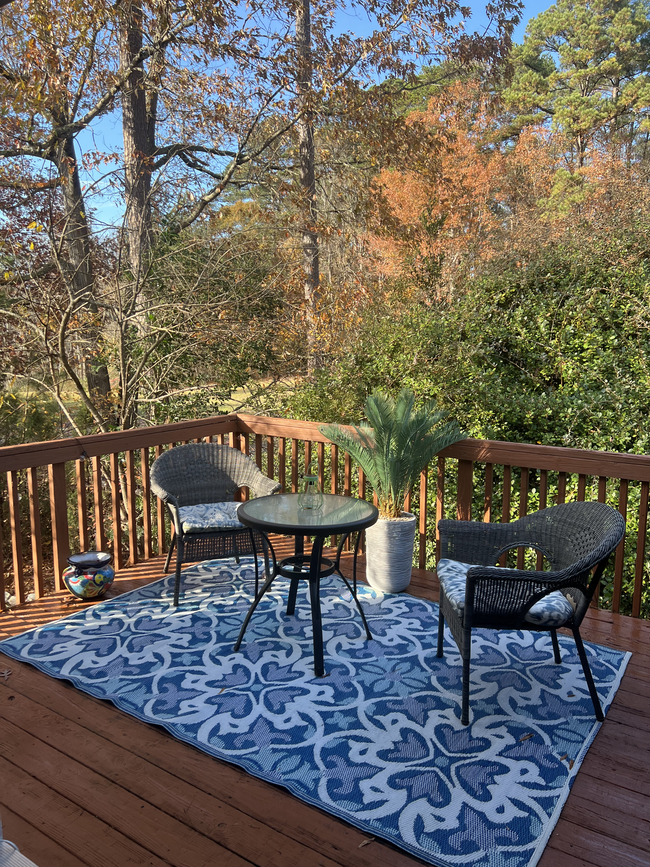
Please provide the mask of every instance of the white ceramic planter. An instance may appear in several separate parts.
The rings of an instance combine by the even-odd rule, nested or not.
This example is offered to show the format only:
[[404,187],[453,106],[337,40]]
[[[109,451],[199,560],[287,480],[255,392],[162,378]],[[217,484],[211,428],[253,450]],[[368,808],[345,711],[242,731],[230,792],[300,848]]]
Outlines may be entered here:
[[403,512],[402,517],[394,519],[381,518],[372,526],[366,530],[366,579],[373,588],[382,592],[393,593],[401,592],[409,585],[411,578],[416,522],[416,516],[410,513]]

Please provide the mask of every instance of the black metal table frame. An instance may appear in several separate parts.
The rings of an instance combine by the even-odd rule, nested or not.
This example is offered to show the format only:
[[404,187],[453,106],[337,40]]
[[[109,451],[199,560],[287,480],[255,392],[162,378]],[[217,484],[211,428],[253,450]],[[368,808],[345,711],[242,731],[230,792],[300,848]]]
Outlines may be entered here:
[[[314,671],[317,677],[325,677],[321,611],[320,602],[320,579],[336,573],[341,578],[352,595],[362,620],[368,641],[373,639],[364,613],[357,596],[357,558],[361,540],[365,527],[358,529],[343,530],[334,560],[322,556],[325,535],[314,534],[314,540],[310,555],[304,555],[304,535],[295,535],[295,554],[278,562],[273,546],[266,532],[258,526],[254,528],[264,535],[272,555],[273,570],[256,596],[245,618],[233,650],[238,651],[251,618],[257,606],[278,575],[291,580],[286,613],[288,617],[294,614],[299,581],[305,579],[309,581],[309,587],[313,637]],[[340,570],[340,560],[345,543],[354,532],[357,532],[353,558],[353,579],[351,585]],[[326,535],[332,534],[330,527]]]

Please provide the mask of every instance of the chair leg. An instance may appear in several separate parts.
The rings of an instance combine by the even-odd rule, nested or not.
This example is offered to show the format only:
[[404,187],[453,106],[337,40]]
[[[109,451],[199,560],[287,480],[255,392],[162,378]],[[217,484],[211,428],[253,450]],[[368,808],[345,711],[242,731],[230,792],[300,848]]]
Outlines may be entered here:
[[443,656],[444,628],[445,624],[443,615],[441,610],[439,607],[438,637],[437,642],[437,658],[442,658]]
[[461,719],[461,724],[465,726],[469,724],[469,702],[470,680],[471,641],[471,631],[468,637],[467,634],[464,639],[464,648],[461,652],[463,663],[462,698]]
[[172,538],[166,560],[164,570],[165,575],[169,570],[172,554],[176,545],[176,534]]
[[582,666],[584,674],[592,701],[595,713],[596,719],[601,722],[604,720],[604,716],[598,695],[595,686],[587,657],[579,631],[577,627],[573,627],[572,631]]
[[557,630],[551,628],[551,637],[553,648],[554,656],[554,660],[556,664],[561,664],[561,655],[558,641],[557,636]]
[[181,566],[183,557],[184,549],[182,541],[177,544],[177,554],[175,574],[174,599],[173,603],[176,608],[179,603],[180,586]]

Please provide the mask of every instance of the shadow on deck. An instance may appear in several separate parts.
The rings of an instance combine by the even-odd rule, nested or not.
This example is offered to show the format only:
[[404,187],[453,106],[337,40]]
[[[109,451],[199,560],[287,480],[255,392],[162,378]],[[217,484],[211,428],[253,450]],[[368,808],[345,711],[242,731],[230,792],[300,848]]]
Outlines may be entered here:
[[[2,656],[0,660],[0,816],[5,836],[40,867],[123,867],[130,864],[154,867],[360,867],[411,867],[422,862],[385,842],[366,837],[361,831],[300,801],[281,788],[255,779],[237,767],[218,761],[177,740],[162,729],[141,722],[63,682]],[[615,700],[581,768],[560,819],[540,861],[540,867],[637,867],[650,864],[650,623],[593,609],[581,628],[585,639],[634,653]],[[80,604],[66,604],[64,593],[0,615],[0,639],[72,613]],[[114,596],[162,577],[162,557],[121,571],[109,595]],[[409,593],[437,601],[438,587],[434,573],[414,569]]]

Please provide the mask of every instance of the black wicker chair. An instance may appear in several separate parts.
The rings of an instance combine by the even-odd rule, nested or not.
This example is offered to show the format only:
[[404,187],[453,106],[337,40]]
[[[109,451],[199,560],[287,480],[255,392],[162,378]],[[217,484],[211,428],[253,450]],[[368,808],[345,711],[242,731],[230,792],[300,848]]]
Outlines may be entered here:
[[[461,723],[469,725],[469,689],[472,628],[550,631],[555,662],[561,663],[557,634],[557,628],[566,627],[572,630],[597,719],[604,718],[579,630],[609,557],[624,537],[625,522],[619,511],[599,502],[574,502],[559,505],[537,512],[511,523],[487,523],[445,520],[438,522],[442,556],[437,569],[440,585],[440,610],[437,657],[443,656],[444,625],[446,621],[461,653],[463,672]],[[505,552],[521,547],[537,550],[545,556],[552,571],[533,571],[501,568],[494,565]]]
[[211,443],[199,443],[179,446],[168,450],[155,460],[151,470],[151,486],[154,493],[166,503],[171,515],[175,532],[165,565],[165,573],[169,570],[173,549],[177,551],[175,575],[174,606],[178,605],[179,597],[181,564],[191,562],[235,557],[238,563],[240,556],[253,554],[255,563],[256,594],[258,589],[259,577],[257,553],[263,552],[267,574],[269,570],[267,542],[261,534],[244,526],[236,518],[235,493],[242,487],[248,487],[252,496],[270,495],[280,490],[280,484],[265,476],[252,460],[239,451],[228,446]]

